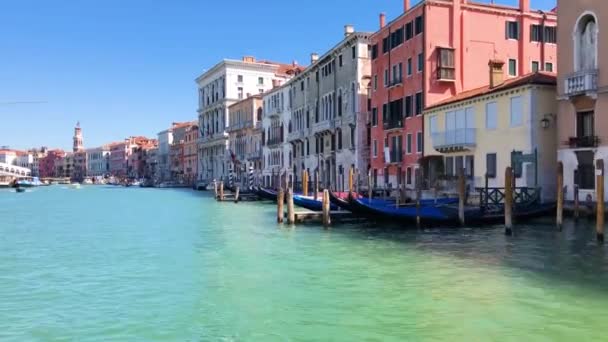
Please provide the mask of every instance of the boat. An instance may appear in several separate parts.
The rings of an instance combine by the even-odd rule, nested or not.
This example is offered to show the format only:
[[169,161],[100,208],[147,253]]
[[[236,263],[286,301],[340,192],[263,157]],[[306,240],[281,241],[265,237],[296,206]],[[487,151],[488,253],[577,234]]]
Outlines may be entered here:
[[94,184],[92,179],[90,178],[85,178],[83,181],[83,185],[90,185]]
[[[321,211],[323,210],[321,197],[318,196],[316,200],[313,196],[306,196],[299,194],[294,194],[293,197],[294,204],[300,207],[314,211]],[[330,210],[338,210],[340,207],[330,202]]]
[[[331,203],[337,206],[341,209],[354,213],[353,209],[349,201],[349,197],[354,195],[355,194],[348,194],[344,195],[344,193],[334,193],[334,192],[330,190],[329,193],[329,198]],[[355,196],[359,197],[359,195],[355,195]]]
[[70,183],[70,188],[73,189],[80,189],[81,187],[82,186],[78,183],[72,183],[71,185]]
[[208,183],[203,181],[199,182],[197,182],[194,186],[195,190],[201,191],[205,191],[208,190]]
[[268,200],[276,202],[277,201],[278,193],[277,191],[260,187],[258,187],[256,191],[256,192],[258,196],[259,197],[264,200]]
[[18,187],[15,189],[17,193],[21,193],[26,192],[26,189],[21,187]]
[[38,177],[24,177],[26,178],[21,178],[17,179],[14,183],[14,187],[21,187],[25,188],[36,187],[43,185],[43,184],[39,179]]

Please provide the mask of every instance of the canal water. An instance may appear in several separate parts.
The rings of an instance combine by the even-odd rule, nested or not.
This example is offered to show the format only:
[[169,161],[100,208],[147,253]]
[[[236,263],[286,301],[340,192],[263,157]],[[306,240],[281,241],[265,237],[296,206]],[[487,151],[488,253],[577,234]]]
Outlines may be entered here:
[[276,225],[273,204],[216,203],[208,194],[186,190],[168,190],[110,187],[84,187],[78,190],[55,186],[19,194],[0,190],[0,341],[314,341],[541,341],[606,340],[608,335],[608,247],[596,245],[592,222],[568,223],[562,233],[556,232],[549,222],[517,227],[515,237],[505,237],[501,228],[406,230],[398,226],[381,226],[370,223],[338,226],[328,231],[314,225],[291,228]]

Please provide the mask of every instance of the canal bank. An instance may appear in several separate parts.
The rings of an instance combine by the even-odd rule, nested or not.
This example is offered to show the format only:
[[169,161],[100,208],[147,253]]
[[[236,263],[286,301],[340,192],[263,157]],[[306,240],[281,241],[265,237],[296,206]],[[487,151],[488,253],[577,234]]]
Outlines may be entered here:
[[515,227],[514,237],[506,237],[502,226],[471,229],[434,229],[408,232],[389,225],[380,227],[370,223],[341,225],[329,231],[316,224],[293,228],[276,224],[276,206],[259,203],[218,203],[208,194],[185,190],[90,187],[74,190],[51,186],[20,195],[0,191],[0,295],[4,300],[0,312],[0,340],[210,340],[327,340],[348,341],[369,339],[384,340],[602,340],[608,302],[608,248],[595,243],[594,221],[565,221],[563,233],[556,231],[554,221]]

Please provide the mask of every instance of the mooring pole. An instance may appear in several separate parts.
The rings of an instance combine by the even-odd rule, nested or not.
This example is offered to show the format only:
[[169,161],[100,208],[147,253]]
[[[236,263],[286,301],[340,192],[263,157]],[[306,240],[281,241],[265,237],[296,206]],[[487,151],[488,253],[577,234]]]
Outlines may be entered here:
[[368,174],[368,195],[370,203],[371,203],[373,191],[372,186],[372,173],[371,169],[369,169]]
[[349,193],[352,193],[354,190],[354,168],[351,166],[349,170],[348,188]]
[[563,228],[563,217],[564,195],[564,190],[563,167],[563,163],[560,161],[557,168],[557,205],[556,222],[557,228],[561,231]]
[[218,196],[218,186],[217,181],[214,180],[214,191],[215,197],[217,200]]
[[420,174],[417,169],[416,190],[416,224],[418,229],[420,229],[421,225],[420,209],[421,193],[421,178]]
[[604,220],[605,210],[604,187],[604,160],[599,158],[596,162],[596,177],[597,183],[596,187],[597,189],[596,193],[597,209],[596,228],[597,238],[598,242],[604,242]]
[[329,228],[330,224],[331,224],[330,211],[330,206],[329,193],[327,189],[326,188],[323,192],[323,199],[322,203],[323,215],[323,224],[325,228]]
[[294,204],[293,197],[293,190],[292,188],[288,188],[287,197],[287,209],[288,223],[292,226],[295,222]]
[[459,212],[458,210],[459,220],[461,226],[465,226],[465,185],[464,168],[460,168],[458,171],[458,183],[459,205]]
[[220,183],[220,201],[224,201],[224,183],[222,180]]
[[303,184],[302,186],[303,190],[303,194],[304,196],[308,196],[309,195],[308,188],[308,173],[305,169],[303,172],[303,181],[302,179]]
[[574,185],[574,195],[573,193],[574,199],[574,216],[575,220],[578,220],[579,218],[579,187],[578,185]]
[[284,203],[284,191],[282,187],[279,190],[277,200],[277,221],[278,223],[282,223],[284,218],[284,211],[283,207]]
[[239,199],[240,188],[238,185],[236,188],[234,203],[238,203]]
[[511,167],[507,167],[505,171],[505,188],[504,190],[505,194],[504,203],[505,225],[505,234],[511,237],[512,233],[512,215],[513,193],[513,189],[512,182],[513,180]]
[[317,169],[315,172],[315,181],[314,194],[314,198],[315,202],[318,198],[319,188],[319,172]]

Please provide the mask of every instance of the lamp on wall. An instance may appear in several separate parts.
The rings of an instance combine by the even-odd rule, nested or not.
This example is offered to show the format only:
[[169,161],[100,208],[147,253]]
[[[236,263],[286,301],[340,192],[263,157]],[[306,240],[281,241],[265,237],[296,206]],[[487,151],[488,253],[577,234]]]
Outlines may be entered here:
[[550,127],[551,123],[551,119],[554,118],[554,114],[545,114],[541,120],[540,122],[543,129],[547,129]]

